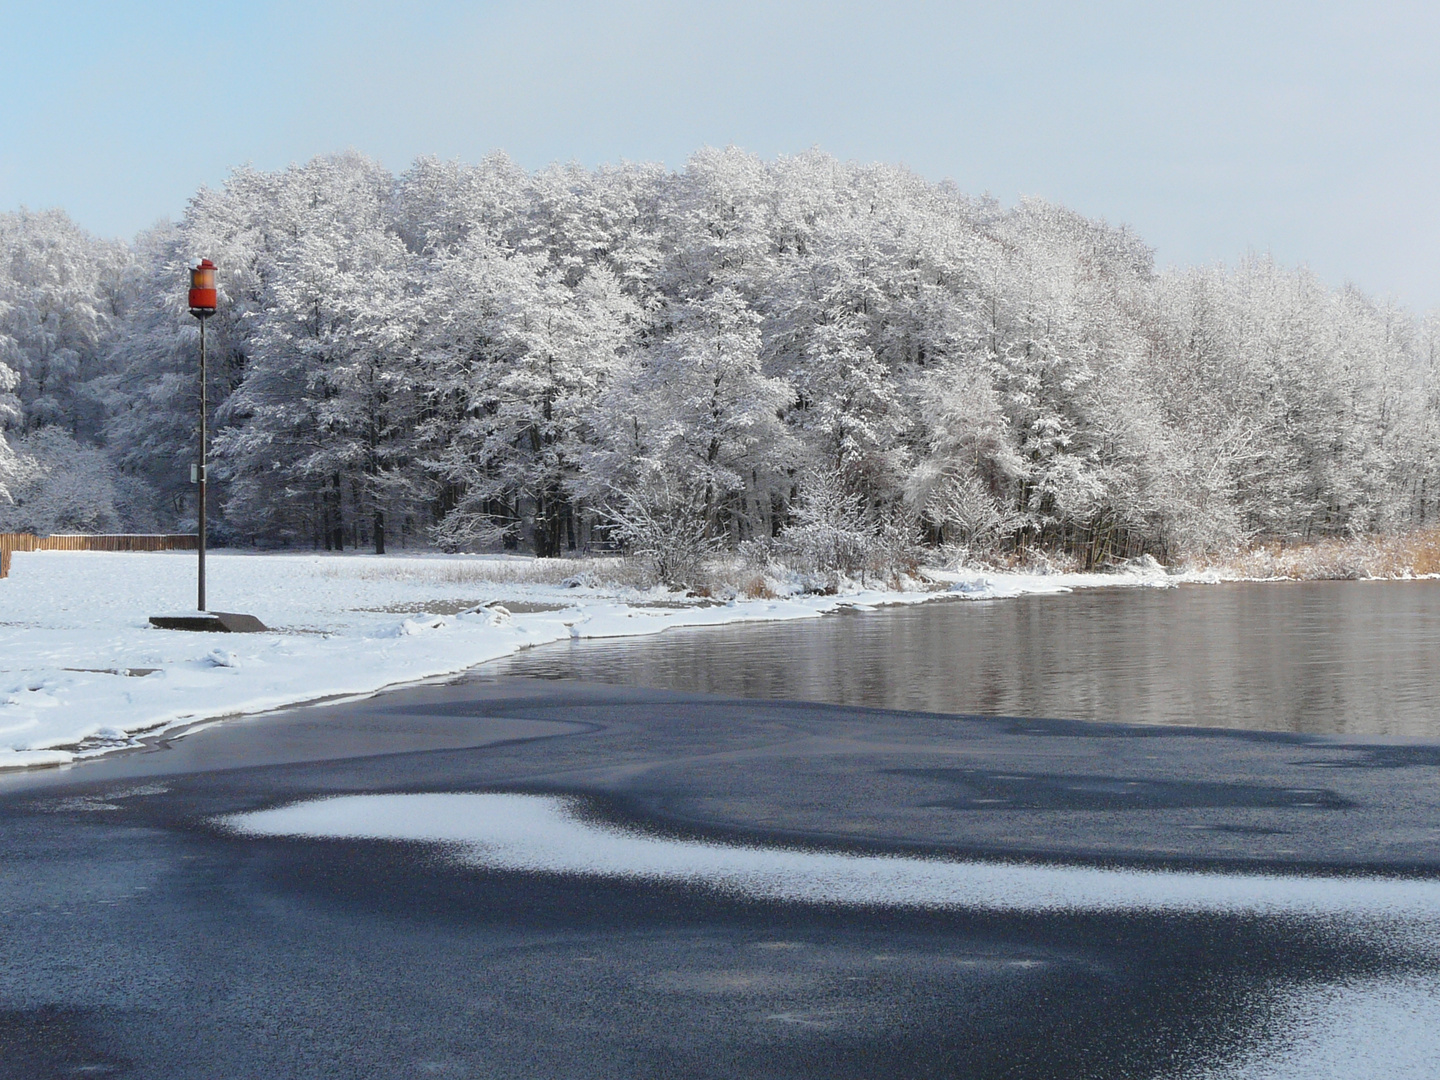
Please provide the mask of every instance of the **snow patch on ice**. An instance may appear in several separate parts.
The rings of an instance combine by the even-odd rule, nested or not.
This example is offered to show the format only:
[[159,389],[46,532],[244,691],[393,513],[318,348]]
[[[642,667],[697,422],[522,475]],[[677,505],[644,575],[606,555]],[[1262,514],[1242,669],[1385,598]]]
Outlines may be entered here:
[[1242,1050],[1232,1061],[1187,1074],[1185,1080],[1361,1080],[1372,1077],[1387,1080],[1432,1080],[1440,1071],[1440,987],[1434,979],[1415,975],[1294,988],[1280,997],[1270,1010],[1269,1034]]
[[[1038,913],[1071,912],[1210,914],[1315,919],[1434,955],[1440,882],[1381,878],[1181,872],[875,856],[671,839],[587,819],[579,802],[558,797],[489,793],[343,795],[223,817],[217,823],[243,836],[407,841],[440,844],[445,858],[478,868],[682,883],[765,901]],[[1440,1061],[1440,987],[1432,976],[1411,975],[1272,988],[1261,992],[1267,1020],[1252,1043],[1183,1076],[1187,1080],[1430,1080]]]
[[972,908],[1012,911],[1171,912],[1429,921],[1440,917],[1440,882],[1379,878],[1207,873],[874,856],[670,839],[588,820],[576,802],[561,797],[487,793],[343,795],[221,818],[223,826],[242,835],[380,839],[443,844],[463,863],[486,868],[687,882],[763,900],[934,908]]

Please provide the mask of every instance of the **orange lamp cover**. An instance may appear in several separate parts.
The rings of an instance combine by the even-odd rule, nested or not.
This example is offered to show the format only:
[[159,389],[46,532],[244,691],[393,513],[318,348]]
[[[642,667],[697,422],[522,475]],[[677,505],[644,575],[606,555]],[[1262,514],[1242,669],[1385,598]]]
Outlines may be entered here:
[[189,292],[189,306],[192,312],[214,313],[217,303],[217,292],[215,282],[215,265],[208,259],[202,259],[199,264],[191,268],[191,286]]

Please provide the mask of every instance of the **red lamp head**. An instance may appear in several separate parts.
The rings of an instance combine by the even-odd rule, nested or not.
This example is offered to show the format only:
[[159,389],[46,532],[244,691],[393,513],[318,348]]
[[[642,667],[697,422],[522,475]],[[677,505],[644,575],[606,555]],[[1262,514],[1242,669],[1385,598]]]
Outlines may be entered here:
[[202,319],[214,314],[217,306],[217,292],[215,278],[216,266],[208,259],[203,259],[190,270],[191,280],[189,292],[189,307],[191,315]]

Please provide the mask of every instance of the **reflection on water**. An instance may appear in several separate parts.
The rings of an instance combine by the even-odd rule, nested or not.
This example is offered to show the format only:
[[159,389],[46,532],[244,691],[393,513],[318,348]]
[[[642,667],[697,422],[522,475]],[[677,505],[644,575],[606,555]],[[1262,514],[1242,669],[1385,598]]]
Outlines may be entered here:
[[799,622],[669,631],[652,638],[578,641],[542,647],[487,667],[487,674],[574,679],[769,699],[793,699],[927,711],[1181,724],[1318,733],[1440,736],[1440,581],[1278,583],[1147,589],[1109,589],[985,602],[948,601],[843,614]]

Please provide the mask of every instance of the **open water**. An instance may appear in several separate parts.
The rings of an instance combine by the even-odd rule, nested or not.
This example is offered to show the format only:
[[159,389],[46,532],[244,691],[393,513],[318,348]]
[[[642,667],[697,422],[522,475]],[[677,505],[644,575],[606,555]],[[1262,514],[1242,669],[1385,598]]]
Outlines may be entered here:
[[1165,590],[1118,588],[990,601],[942,600],[920,605],[847,612],[813,621],[677,630],[646,639],[585,640],[542,647],[485,667],[485,675],[561,678],[766,699],[788,699],[946,713],[1059,718],[1368,736],[1440,737],[1440,580],[1187,585]]

